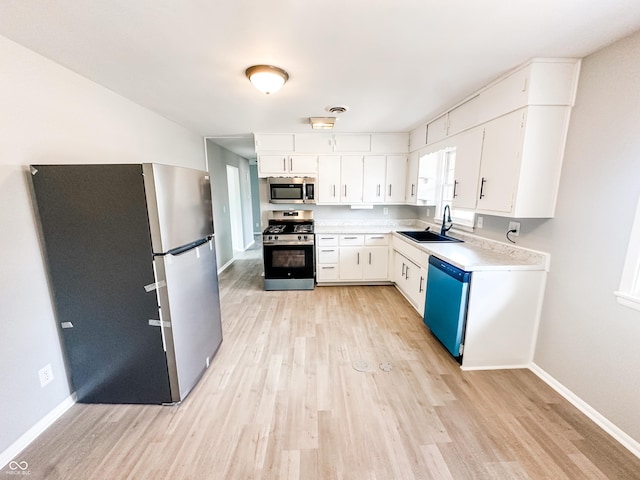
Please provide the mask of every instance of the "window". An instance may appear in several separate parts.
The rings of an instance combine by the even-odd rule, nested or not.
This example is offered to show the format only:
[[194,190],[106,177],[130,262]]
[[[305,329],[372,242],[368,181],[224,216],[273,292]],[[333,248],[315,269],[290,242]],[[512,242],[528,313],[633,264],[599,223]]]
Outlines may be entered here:
[[440,151],[441,157],[441,189],[436,216],[441,219],[446,205],[450,206],[452,220],[454,224],[461,225],[468,227],[474,227],[475,213],[464,210],[456,209],[452,206],[455,187],[455,168],[456,150],[454,146]]
[[639,199],[628,247],[619,290],[614,292],[619,303],[633,309],[640,310],[640,199]]

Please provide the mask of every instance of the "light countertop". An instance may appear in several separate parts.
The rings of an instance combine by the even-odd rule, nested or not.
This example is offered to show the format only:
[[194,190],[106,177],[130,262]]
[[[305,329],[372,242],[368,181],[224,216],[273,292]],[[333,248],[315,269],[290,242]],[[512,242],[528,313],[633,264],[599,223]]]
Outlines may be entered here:
[[[330,234],[392,234],[392,246],[402,242],[428,254],[433,255],[457,267],[467,271],[512,270],[548,270],[549,264],[549,254],[499,242],[463,232],[451,232],[447,235],[463,240],[465,243],[440,243],[436,242],[418,243],[398,233],[397,231],[424,230],[425,226],[424,222],[406,220],[392,223],[378,224],[315,224],[315,235]],[[439,228],[431,226],[432,230],[437,232]]]

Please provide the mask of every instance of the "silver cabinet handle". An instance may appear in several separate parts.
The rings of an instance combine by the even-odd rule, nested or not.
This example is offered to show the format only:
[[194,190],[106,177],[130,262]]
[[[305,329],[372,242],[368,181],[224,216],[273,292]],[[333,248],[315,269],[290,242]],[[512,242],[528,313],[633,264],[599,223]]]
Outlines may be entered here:
[[350,236],[348,237],[344,237],[345,240],[354,240],[358,238],[359,237],[354,236]]
[[283,171],[286,171],[286,157],[283,157]]
[[325,250],[321,250],[321,252],[333,252],[336,250],[334,249],[323,249]]
[[322,237],[319,239],[324,240],[335,240],[336,237]]
[[411,184],[411,196],[414,196],[415,194],[415,184]]
[[336,195],[336,186],[337,185],[333,184],[333,197],[337,196]]
[[392,190],[392,184],[389,184],[389,194],[387,195],[391,196]]
[[384,239],[384,236],[372,236],[371,239]]
[[419,291],[420,294],[423,290],[423,285],[424,279],[422,275],[420,278]]
[[407,266],[405,272],[405,279],[408,280],[409,278],[409,274],[408,276],[409,270],[409,266]]
[[405,277],[403,276],[405,276],[405,272],[406,266],[404,262],[403,261],[402,267],[402,271],[401,276]]
[[344,195],[346,198],[347,194],[347,186],[345,183],[344,190]]
[[481,186],[479,198],[481,199],[484,198],[485,194],[484,193],[484,186],[486,182],[486,179],[483,177],[482,176],[481,182]]
[[360,254],[358,251],[357,256],[357,263],[359,266],[360,262]]
[[369,252],[369,265],[373,264],[372,263],[372,254],[373,253]]
[[322,266],[321,269],[333,269],[336,267],[332,266]]
[[377,192],[376,196],[380,197],[380,194],[381,186],[379,183],[377,186]]
[[294,170],[293,168],[293,158],[290,158],[290,171],[294,172],[292,171]]

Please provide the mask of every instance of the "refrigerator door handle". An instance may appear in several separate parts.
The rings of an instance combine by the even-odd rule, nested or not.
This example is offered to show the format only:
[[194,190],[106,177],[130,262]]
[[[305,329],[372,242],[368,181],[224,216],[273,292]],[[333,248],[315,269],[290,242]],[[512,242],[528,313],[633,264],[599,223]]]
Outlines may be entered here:
[[190,243],[170,250],[166,252],[160,253],[154,253],[154,257],[163,256],[169,255],[176,256],[180,255],[200,246],[206,243],[210,240],[209,237],[205,237]]

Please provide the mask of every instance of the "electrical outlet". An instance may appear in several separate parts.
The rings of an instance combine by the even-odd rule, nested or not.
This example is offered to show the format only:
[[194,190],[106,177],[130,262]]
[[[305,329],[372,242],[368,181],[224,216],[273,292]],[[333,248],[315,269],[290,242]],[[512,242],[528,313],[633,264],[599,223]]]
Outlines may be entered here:
[[388,208],[386,207],[383,208],[383,213],[384,215],[388,215]]
[[38,371],[41,387],[44,387],[53,380],[53,376],[51,364],[47,364],[46,366],[42,368]]
[[520,230],[520,222],[515,222],[511,221],[513,222],[509,222],[509,225],[508,230],[510,231],[515,230],[511,235],[515,236],[519,236]]
[[478,216],[476,222],[476,227],[480,229],[483,228],[483,218],[482,216]]

